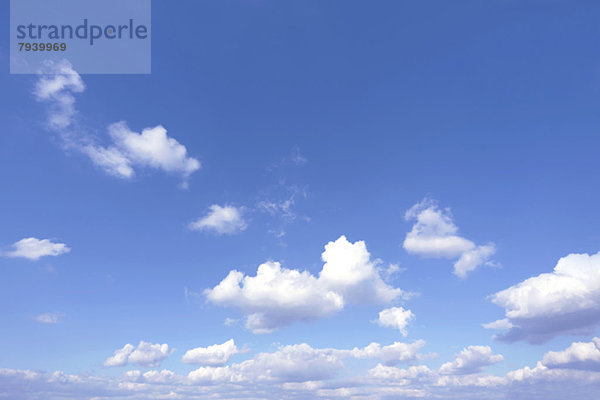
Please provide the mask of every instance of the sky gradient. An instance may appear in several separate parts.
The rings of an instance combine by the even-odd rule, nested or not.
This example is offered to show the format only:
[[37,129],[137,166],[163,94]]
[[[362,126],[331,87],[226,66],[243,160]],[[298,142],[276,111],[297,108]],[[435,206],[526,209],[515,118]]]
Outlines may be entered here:
[[[424,1],[249,1],[174,2],[152,1],[152,75],[79,75],[67,59],[51,65],[40,75],[9,75],[9,36],[0,34],[0,119],[4,123],[0,137],[0,399],[410,399],[595,399],[600,387],[600,240],[599,137],[600,113],[599,3],[588,1]],[[8,2],[1,3],[0,15],[8,23]]]

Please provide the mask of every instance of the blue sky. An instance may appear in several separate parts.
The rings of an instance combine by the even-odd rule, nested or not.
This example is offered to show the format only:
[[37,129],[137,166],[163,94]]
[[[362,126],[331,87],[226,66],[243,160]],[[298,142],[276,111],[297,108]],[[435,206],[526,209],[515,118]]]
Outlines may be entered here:
[[[579,382],[579,398],[591,399],[599,387],[600,341],[595,339],[600,321],[600,225],[598,177],[599,113],[598,3],[587,1],[338,2],[286,1],[152,2],[152,75],[79,75],[64,63],[46,75],[8,75],[8,35],[0,37],[0,117],[4,123],[0,139],[0,255],[0,369],[0,398],[201,398],[208,393],[225,398],[411,398],[521,398],[535,398],[564,399],[565,382]],[[217,296],[215,289],[234,269],[249,280],[267,262],[276,277],[242,281]],[[110,150],[130,169],[120,174],[98,158]],[[504,318],[515,330],[502,340],[502,331],[481,326]],[[69,78],[45,98],[41,90],[56,77]],[[330,241],[331,262],[327,273],[321,256]],[[52,372],[64,371],[67,383],[58,388]],[[75,100],[72,111],[56,105],[67,97]],[[128,343],[124,359],[107,361]],[[205,355],[181,362],[188,349]],[[397,319],[388,324],[379,313],[386,310]],[[165,371],[163,381],[153,381],[153,371]],[[8,22],[8,2],[2,3],[0,13]],[[259,370],[286,371],[266,378]],[[469,271],[455,273],[460,258]],[[206,361],[206,354],[218,354],[223,359]],[[364,350],[375,341],[381,350]],[[58,114],[64,123],[51,124]]]

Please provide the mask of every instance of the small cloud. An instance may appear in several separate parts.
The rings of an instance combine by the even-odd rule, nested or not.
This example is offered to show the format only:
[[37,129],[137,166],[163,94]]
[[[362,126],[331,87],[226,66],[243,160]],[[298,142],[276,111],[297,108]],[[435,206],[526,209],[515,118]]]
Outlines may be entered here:
[[190,224],[189,229],[196,230],[209,231],[220,235],[225,234],[233,234],[243,231],[248,227],[243,217],[243,208],[238,208],[231,206],[220,206],[215,204],[210,206],[209,211],[205,216]]
[[199,364],[211,366],[223,366],[229,361],[231,357],[242,352],[235,344],[234,340],[231,339],[221,344],[216,344],[205,347],[198,347],[187,351],[183,356],[181,360],[183,363],[194,364]]
[[406,326],[410,320],[414,319],[414,314],[410,310],[406,310],[401,307],[393,307],[391,308],[385,309],[380,312],[379,313],[378,323],[380,326],[394,328],[399,330],[403,336],[407,336]]
[[461,353],[455,355],[455,361],[444,363],[440,368],[440,373],[452,375],[457,375],[472,374],[481,372],[484,367],[498,363],[504,360],[503,356],[499,354],[493,354],[491,348],[488,346],[468,346],[467,348],[463,349]]
[[170,348],[168,344],[154,344],[144,341],[140,341],[137,348],[131,344],[127,344],[122,348],[115,351],[113,356],[106,359],[104,363],[104,367],[115,367],[127,365],[129,363],[134,363],[146,367],[156,367],[173,353],[174,349]]
[[65,315],[59,312],[54,312],[56,313],[47,313],[41,314],[39,315],[34,318],[36,322],[44,324],[54,324],[58,323],[60,319]]
[[1,253],[4,257],[19,257],[26,258],[30,260],[37,260],[42,257],[47,256],[58,256],[67,253],[71,250],[65,243],[55,243],[48,239],[38,239],[34,237],[28,237],[20,240],[12,245],[13,250]]

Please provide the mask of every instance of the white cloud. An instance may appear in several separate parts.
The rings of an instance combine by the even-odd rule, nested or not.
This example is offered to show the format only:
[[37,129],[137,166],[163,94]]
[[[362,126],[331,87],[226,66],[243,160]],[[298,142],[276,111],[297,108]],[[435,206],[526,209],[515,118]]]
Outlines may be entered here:
[[13,250],[4,252],[1,254],[6,257],[19,257],[26,258],[30,260],[37,260],[42,257],[47,256],[58,256],[67,253],[71,250],[65,243],[55,243],[48,239],[38,239],[34,237],[28,237],[20,240],[12,245]]
[[171,355],[174,350],[169,347],[168,344],[154,344],[144,341],[140,341],[137,348],[131,344],[127,344],[121,349],[115,351],[113,356],[109,357],[104,363],[104,366],[109,367],[124,366],[131,362],[146,367],[155,367]]
[[314,382],[333,378],[344,368],[343,360],[347,358],[364,359],[380,359],[387,365],[394,365],[404,362],[410,362],[421,358],[418,352],[426,343],[421,340],[410,344],[396,342],[388,346],[382,346],[378,343],[373,343],[363,348],[356,348],[349,350],[326,348],[322,349],[314,348],[305,343],[293,345],[281,346],[277,351],[270,353],[265,352],[256,354],[252,359],[228,366],[222,367],[202,367],[189,373],[188,377],[193,381],[220,383],[227,382],[259,382],[263,381],[292,382]]
[[458,228],[454,223],[449,209],[441,210],[433,200],[425,199],[406,211],[405,220],[416,220],[411,230],[406,236],[403,246],[407,252],[430,258],[437,258],[458,259],[454,265],[454,273],[461,278],[465,278],[467,274],[478,267],[489,263],[489,259],[495,252],[495,245],[491,243],[480,246],[469,240],[458,235]]
[[[410,362],[432,356],[431,355],[423,356],[419,354],[420,349],[425,345],[425,340],[418,340],[412,343],[394,342],[392,345],[382,346],[378,343],[372,343],[363,348],[355,348],[348,353],[355,358],[379,359],[383,361],[385,365],[396,365],[400,363]],[[340,351],[344,354],[345,351]]]
[[35,317],[35,321],[45,324],[55,324],[59,322],[59,321],[63,316],[63,314],[59,312],[54,312],[56,313],[46,313],[38,315]]
[[68,61],[64,60],[56,63],[49,62],[39,79],[34,93],[37,100],[47,103],[49,107],[48,127],[60,134],[66,146],[79,151],[89,157],[93,163],[114,176],[127,179],[134,176],[137,168],[152,168],[180,175],[184,181],[183,186],[187,186],[187,180],[190,175],[201,168],[200,162],[195,158],[188,156],[186,147],[173,138],[168,136],[165,128],[160,125],[142,130],[141,134],[130,130],[123,121],[108,125],[108,132],[110,140],[108,145],[99,144],[96,137],[88,133],[81,124],[76,124],[75,94],[85,91],[85,86],[80,76]]
[[566,334],[590,334],[600,323],[600,252],[594,255],[582,254],[571,254],[559,260],[553,272],[538,275],[493,295],[492,301],[505,309],[505,328],[511,328],[505,333],[496,337],[501,340],[510,341],[525,340],[532,343],[544,342],[556,336]]
[[327,379],[333,377],[343,366],[341,358],[330,349],[314,349],[306,343],[283,346],[273,353],[259,353],[251,359],[238,364],[224,367],[202,367],[192,372],[187,376],[193,381],[234,382],[251,381],[270,381],[301,382]]
[[231,357],[242,352],[235,344],[234,340],[231,339],[221,344],[217,344],[206,347],[198,347],[187,351],[182,358],[181,362],[193,364],[201,364],[211,366],[221,366],[227,363]]
[[208,300],[218,305],[238,307],[247,315],[246,327],[256,333],[265,333],[294,322],[329,316],[343,309],[347,303],[387,303],[400,296],[402,291],[386,284],[381,278],[374,262],[370,258],[364,242],[360,241],[353,243],[348,242],[344,235],[339,239],[326,245],[322,257],[325,264],[317,277],[306,271],[282,268],[279,263],[270,261],[260,265],[255,276],[247,276],[233,269],[215,288],[204,290]]
[[469,346],[462,350],[461,353],[455,355],[455,361],[444,363],[440,368],[440,373],[445,374],[456,375],[471,374],[480,372],[484,367],[503,361],[504,357],[499,354],[493,354],[491,348],[488,346]]
[[402,369],[395,367],[379,364],[367,372],[368,377],[380,380],[385,380],[406,383],[408,379],[414,379],[419,377],[431,375],[434,372],[424,365],[412,366],[406,369]]
[[80,76],[73,69],[71,64],[65,60],[58,62],[48,61],[45,66],[45,72],[49,75],[42,75],[36,85],[34,93],[37,101],[47,102],[50,106],[48,121],[49,127],[56,130],[62,130],[70,126],[73,122],[76,112],[74,105],[75,101],[74,93],[80,93],[85,90],[85,86]]
[[211,231],[220,235],[223,234],[233,234],[245,230],[247,225],[243,217],[243,209],[225,205],[226,206],[220,206],[215,204],[210,206],[209,212],[203,217],[194,222],[189,225],[190,229],[199,230]]
[[378,322],[380,326],[395,328],[399,330],[403,336],[407,336],[406,326],[410,320],[414,318],[414,314],[409,310],[405,310],[401,307],[394,307],[382,310],[379,314]]
[[600,371],[600,338],[595,337],[591,342],[574,342],[565,350],[556,352],[552,351],[545,354],[542,360],[543,365],[549,368],[558,369],[576,369],[583,370]]

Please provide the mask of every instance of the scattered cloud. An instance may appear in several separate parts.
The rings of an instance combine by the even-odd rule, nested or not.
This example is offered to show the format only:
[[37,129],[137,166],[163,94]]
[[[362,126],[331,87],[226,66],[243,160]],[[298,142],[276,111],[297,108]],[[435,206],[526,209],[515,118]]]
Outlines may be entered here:
[[491,348],[488,346],[468,346],[459,353],[455,355],[455,361],[444,363],[440,368],[440,374],[461,375],[479,373],[484,367],[503,361],[504,357],[499,354],[493,354]]
[[379,312],[378,324],[385,327],[389,327],[394,328],[399,330],[403,336],[407,336],[406,326],[410,320],[414,318],[414,314],[410,310],[406,310],[401,307],[393,307],[391,308],[385,309]]
[[42,257],[47,256],[58,256],[67,253],[71,250],[65,243],[55,243],[48,239],[38,239],[34,237],[28,237],[20,240],[12,245],[12,250],[3,252],[0,254],[5,257],[17,257],[26,258],[30,260],[37,260]]
[[526,280],[497,293],[492,296],[492,302],[505,309],[506,318],[484,326],[495,329],[502,328],[509,330],[497,336],[499,340],[510,342],[522,340],[532,343],[541,343],[560,335],[589,335],[600,325],[600,252],[594,255],[582,254],[571,254],[560,259],[551,273],[544,273]]
[[64,314],[59,312],[54,312],[56,313],[46,313],[38,315],[34,318],[36,322],[38,322],[44,324],[54,324],[58,323],[60,319],[64,316]]
[[141,340],[137,347],[127,343],[123,348],[116,350],[113,355],[105,360],[104,365],[106,367],[113,367],[124,366],[129,363],[133,363],[147,367],[155,367],[171,355],[174,350],[167,345],[169,344],[153,344]]
[[187,351],[181,359],[182,362],[192,364],[201,364],[211,366],[221,366],[226,364],[232,356],[244,352],[237,347],[233,339],[231,339],[221,344],[216,344],[206,347],[198,347]]
[[237,233],[243,231],[248,227],[243,217],[243,208],[241,207],[237,208],[232,206],[221,206],[214,204],[209,207],[209,212],[203,217],[194,222],[189,225],[190,229],[197,230],[209,231],[220,235]]
[[329,316],[343,309],[347,303],[387,303],[399,297],[403,292],[385,283],[380,276],[375,262],[371,260],[364,241],[350,242],[342,235],[337,241],[327,243],[321,257],[325,263],[318,276],[314,276],[310,272],[284,268],[277,262],[270,261],[260,265],[255,276],[246,276],[241,272],[233,270],[214,288],[205,290],[206,298],[214,304],[239,308],[247,315],[246,327],[256,333],[267,333],[297,321],[304,321]]
[[481,265],[493,265],[488,259],[497,251],[493,242],[485,245],[477,245],[472,241],[458,235],[458,229],[451,216],[449,209],[441,210],[434,201],[426,198],[409,209],[404,216],[407,221],[415,220],[415,224],[404,240],[403,247],[407,252],[430,258],[438,258],[457,259],[454,265],[454,273],[461,278],[465,278],[467,274]]
[[200,162],[195,158],[188,156],[186,147],[167,135],[167,130],[161,125],[144,129],[139,133],[130,130],[125,122],[121,121],[108,126],[108,145],[99,144],[97,138],[89,133],[76,118],[75,94],[84,92],[85,86],[80,76],[66,59],[59,62],[48,62],[45,69],[38,79],[34,93],[36,100],[48,104],[48,128],[60,134],[67,148],[76,150],[88,156],[94,164],[115,177],[127,179],[132,178],[138,168],[152,168],[180,175],[183,180],[183,187],[187,187],[187,180],[191,174],[201,168]]

